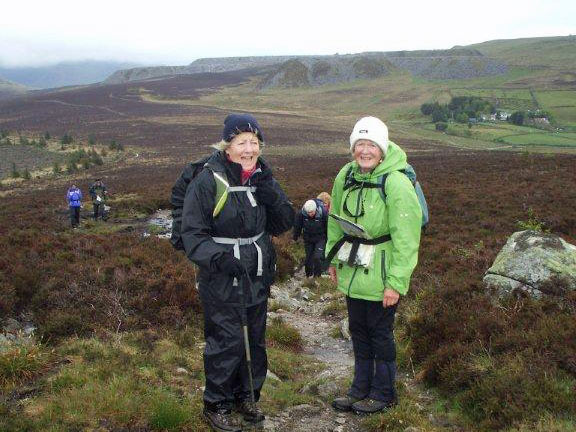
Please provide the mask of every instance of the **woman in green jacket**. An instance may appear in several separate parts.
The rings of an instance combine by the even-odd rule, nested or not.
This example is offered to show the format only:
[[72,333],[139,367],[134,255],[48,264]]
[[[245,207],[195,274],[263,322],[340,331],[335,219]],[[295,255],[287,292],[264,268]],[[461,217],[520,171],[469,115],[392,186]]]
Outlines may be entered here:
[[332,212],[341,218],[361,226],[362,231],[332,217],[328,224],[328,239],[326,248],[330,260],[329,275],[346,297],[355,360],[354,379],[347,396],[335,399],[332,406],[339,410],[367,414],[385,410],[396,403],[395,381],[396,369],[396,353],[393,332],[394,318],[399,297],[407,293],[411,275],[417,263],[422,219],[422,211],[412,183],[402,171],[408,166],[405,152],[388,138],[388,129],[382,121],[374,117],[364,117],[357,122],[350,137],[350,149],[354,160],[343,167],[335,179],[332,191]]

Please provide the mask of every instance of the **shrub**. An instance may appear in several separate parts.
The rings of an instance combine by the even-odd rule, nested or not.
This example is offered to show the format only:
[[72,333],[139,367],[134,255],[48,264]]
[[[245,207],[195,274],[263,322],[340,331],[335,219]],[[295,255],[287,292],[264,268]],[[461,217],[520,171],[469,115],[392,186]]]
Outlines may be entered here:
[[18,170],[15,163],[13,161],[12,165],[11,176],[13,178],[19,178],[21,177],[21,173]]
[[448,128],[448,124],[445,122],[437,122],[435,125],[435,129],[438,131],[443,132]]

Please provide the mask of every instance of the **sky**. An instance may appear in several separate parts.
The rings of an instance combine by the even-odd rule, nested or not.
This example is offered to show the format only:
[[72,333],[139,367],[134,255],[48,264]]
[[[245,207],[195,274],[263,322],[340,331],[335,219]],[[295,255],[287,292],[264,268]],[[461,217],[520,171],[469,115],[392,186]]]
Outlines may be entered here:
[[146,64],[185,65],[198,58],[273,55],[309,55],[344,54],[368,51],[386,51],[428,49],[443,49],[491,40],[576,34],[576,0],[509,0],[480,2],[459,0],[416,1],[316,0],[253,0],[141,1],[125,0],[72,1],[66,0],[35,1],[29,0],[7,0],[0,9],[3,19],[0,28],[0,66],[8,67],[48,65],[64,61],[97,60],[125,61]]

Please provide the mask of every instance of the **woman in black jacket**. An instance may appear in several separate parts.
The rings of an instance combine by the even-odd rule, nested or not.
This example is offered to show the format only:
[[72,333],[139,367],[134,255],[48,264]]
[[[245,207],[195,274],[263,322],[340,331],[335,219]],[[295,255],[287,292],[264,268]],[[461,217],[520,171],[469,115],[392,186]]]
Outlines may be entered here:
[[255,401],[257,401],[267,373],[267,361],[265,337],[267,302],[276,267],[276,257],[270,235],[278,235],[290,229],[294,219],[294,210],[266,163],[260,156],[263,139],[262,132],[255,118],[247,114],[231,114],[225,120],[222,141],[215,146],[218,150],[208,160],[205,167],[188,186],[183,208],[181,234],[187,257],[199,266],[198,287],[204,313],[206,345],[204,355],[206,386],[204,394],[204,414],[211,427],[219,431],[240,431],[231,416],[232,410],[239,411],[249,423],[259,423],[265,418],[251,398],[242,324],[243,313],[247,318]]

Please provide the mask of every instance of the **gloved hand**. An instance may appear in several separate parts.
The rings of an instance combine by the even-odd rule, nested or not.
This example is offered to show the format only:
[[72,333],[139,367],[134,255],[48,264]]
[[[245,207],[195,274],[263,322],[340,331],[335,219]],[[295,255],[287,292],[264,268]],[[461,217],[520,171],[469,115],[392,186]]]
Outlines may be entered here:
[[266,168],[260,173],[255,177],[254,186],[256,186],[256,190],[255,194],[257,201],[261,204],[269,206],[273,205],[278,201],[279,197],[279,193],[274,189],[273,182],[273,178],[272,173],[270,169]]
[[225,253],[217,259],[216,264],[218,269],[222,272],[237,278],[242,276],[244,273],[244,268],[240,260],[235,257],[229,253]]

